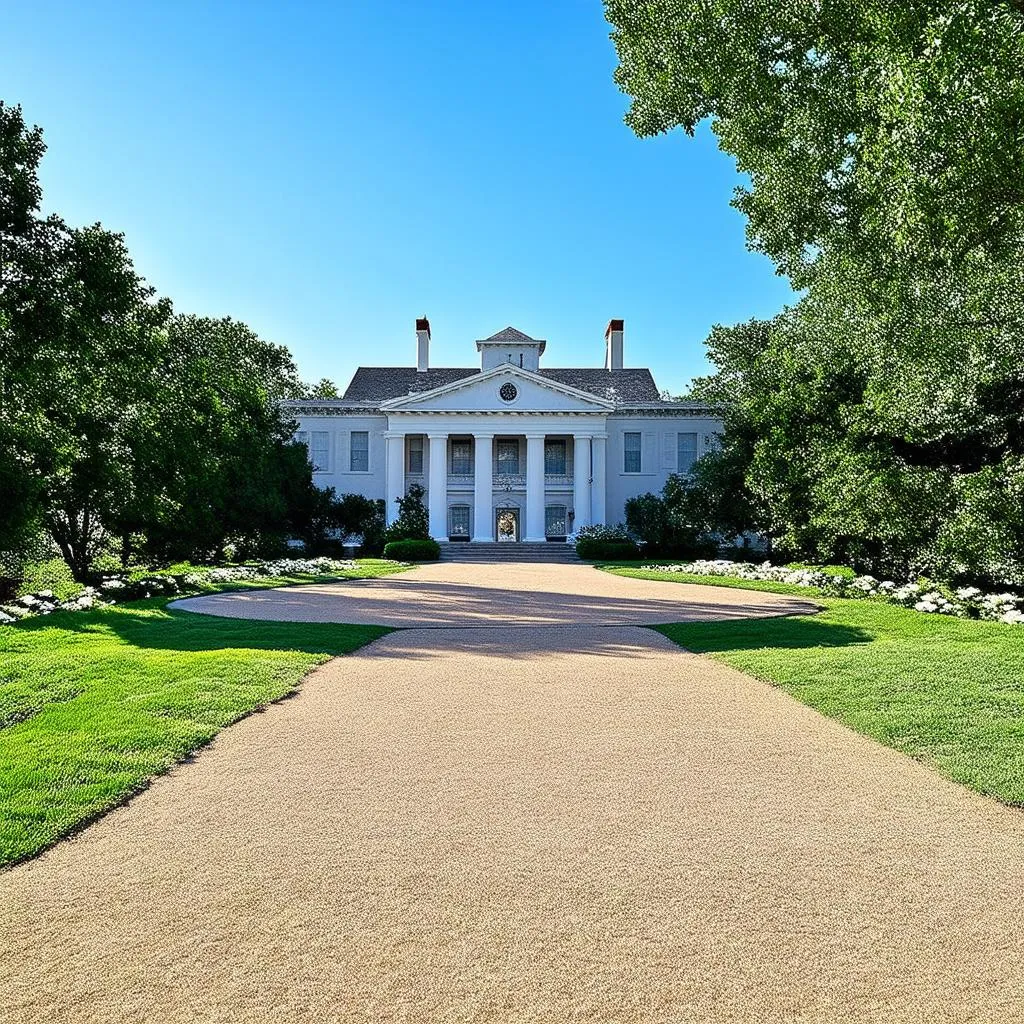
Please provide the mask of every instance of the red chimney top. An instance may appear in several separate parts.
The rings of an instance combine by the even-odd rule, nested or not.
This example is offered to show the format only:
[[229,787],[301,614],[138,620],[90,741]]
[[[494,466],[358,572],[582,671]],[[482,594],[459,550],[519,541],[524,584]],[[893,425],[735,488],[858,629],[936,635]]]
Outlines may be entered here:
[[422,331],[426,331],[429,338],[430,334],[430,327],[429,320],[425,317],[421,318],[418,318],[415,323],[415,328],[417,332]]

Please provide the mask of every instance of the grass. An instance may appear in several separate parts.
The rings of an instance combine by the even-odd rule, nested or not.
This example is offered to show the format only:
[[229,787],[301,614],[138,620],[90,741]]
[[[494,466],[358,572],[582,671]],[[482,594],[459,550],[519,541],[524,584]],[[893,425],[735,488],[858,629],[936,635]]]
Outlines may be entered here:
[[[352,651],[390,631],[384,627],[238,620],[173,611],[162,597],[84,612],[60,612],[0,628],[0,867],[29,858],[145,787],[150,780],[197,750],[226,725],[291,693],[309,670],[333,657]],[[383,576],[401,567],[377,561],[363,564],[348,577]],[[291,577],[243,587],[308,581],[309,577]],[[210,589],[242,589],[238,583]]]
[[[820,615],[707,623],[684,623],[658,627],[666,636],[691,651],[706,654],[784,690],[825,715],[933,767],[948,778],[1011,805],[1024,806],[1024,628],[924,614],[876,601],[825,597],[810,589],[740,580],[734,585],[746,589],[799,594],[822,606]],[[617,575],[714,586],[733,586],[727,580],[608,566]]]

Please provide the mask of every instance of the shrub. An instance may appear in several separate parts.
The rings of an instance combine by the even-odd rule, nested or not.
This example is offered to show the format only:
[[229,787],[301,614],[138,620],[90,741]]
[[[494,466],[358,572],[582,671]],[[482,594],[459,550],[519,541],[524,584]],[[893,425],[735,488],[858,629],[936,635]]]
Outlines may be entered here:
[[630,534],[645,545],[645,553],[662,557],[681,558],[708,557],[717,553],[717,541],[697,526],[695,513],[691,506],[691,495],[687,478],[673,473],[660,496],[650,493],[630,498],[625,503],[626,524]]
[[440,546],[435,540],[428,538],[410,538],[387,542],[383,552],[385,558],[399,561],[412,562],[439,560],[440,556]]
[[815,565],[796,562],[792,562],[786,564],[785,568],[796,570],[803,570],[820,573],[830,576],[835,576],[844,577],[851,580],[857,577],[857,572],[852,568],[846,566],[830,565]]
[[579,557],[591,560],[634,560],[640,557],[639,547],[631,541],[625,540],[607,540],[588,537],[581,537],[576,544],[576,550]]
[[617,541],[628,541],[632,540],[625,526],[621,524],[610,526],[598,524],[581,527],[573,536],[576,541],[584,540]]
[[365,554],[379,554],[384,544],[386,502],[382,499],[370,499],[356,493],[348,493],[340,496],[337,502],[337,525],[345,540],[362,538],[360,549]]
[[76,581],[64,560],[55,558],[46,561],[30,562],[24,566],[22,579],[18,588],[19,594],[29,594],[44,590],[53,592],[58,600],[63,601],[81,592],[84,587]]
[[396,499],[399,509],[398,518],[385,530],[384,538],[386,543],[385,553],[390,542],[410,539],[423,540],[429,539],[429,515],[423,500],[426,491],[420,484],[411,484],[405,496]]

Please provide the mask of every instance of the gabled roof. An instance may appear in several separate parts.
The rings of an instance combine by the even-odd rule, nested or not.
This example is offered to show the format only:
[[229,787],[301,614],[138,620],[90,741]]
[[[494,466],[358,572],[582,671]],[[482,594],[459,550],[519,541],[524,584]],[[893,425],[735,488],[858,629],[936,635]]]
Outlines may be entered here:
[[509,326],[489,337],[476,341],[476,347],[479,352],[488,347],[519,346],[536,346],[540,355],[545,351],[547,342],[541,339],[535,339],[513,327]]
[[511,326],[509,326],[487,338],[479,340],[476,344],[510,344],[514,345],[529,344],[545,344],[547,343],[531,337]]
[[582,402],[592,407],[596,406],[610,411],[614,405],[613,399],[606,396],[580,390],[567,383],[556,381],[539,373],[509,364],[501,364],[480,372],[473,376],[455,380],[427,392],[419,392],[394,398],[382,403],[382,407],[389,410],[398,409],[422,401],[471,388],[479,382],[502,376],[511,376],[534,382],[542,387]]
[[[419,373],[415,367],[359,367],[353,377],[343,397],[344,401],[382,402],[410,394],[425,392],[481,373],[480,368],[438,368]],[[614,370],[592,368],[563,368],[559,369],[541,369],[538,376],[602,398],[610,399],[616,404],[659,402],[661,398],[650,370],[630,368]]]

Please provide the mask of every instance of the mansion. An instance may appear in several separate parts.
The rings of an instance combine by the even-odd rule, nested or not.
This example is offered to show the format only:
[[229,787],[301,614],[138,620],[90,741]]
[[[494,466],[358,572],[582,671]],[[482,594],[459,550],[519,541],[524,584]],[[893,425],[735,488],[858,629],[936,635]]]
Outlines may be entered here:
[[308,446],[317,484],[386,500],[388,523],[398,515],[396,502],[414,482],[425,486],[431,536],[440,541],[561,541],[584,525],[622,523],[626,499],[648,492],[660,492],[670,474],[687,472],[722,430],[721,418],[705,404],[663,400],[649,370],[623,366],[623,320],[611,320],[605,333],[605,368],[541,368],[546,343],[510,327],[476,343],[480,366],[457,368],[431,367],[429,359],[431,332],[427,319],[416,320],[416,366],[358,368],[342,398],[293,400],[283,404],[299,425],[296,437]]

